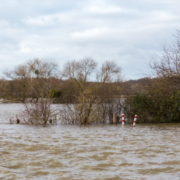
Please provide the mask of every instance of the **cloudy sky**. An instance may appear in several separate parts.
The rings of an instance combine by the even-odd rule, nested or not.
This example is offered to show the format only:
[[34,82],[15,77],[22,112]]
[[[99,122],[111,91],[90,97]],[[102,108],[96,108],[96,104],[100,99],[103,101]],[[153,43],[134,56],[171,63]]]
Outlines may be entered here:
[[116,0],[30,0],[0,0],[0,69],[1,73],[6,69],[11,69],[20,63],[24,63],[28,60],[36,58],[55,60],[59,63],[61,68],[66,61],[74,59],[81,59],[84,57],[91,57],[100,63],[106,60],[115,60],[123,69],[123,73],[126,79],[137,79],[143,76],[148,70],[146,62],[150,60],[152,57],[157,59],[162,55],[162,44],[170,44],[175,40],[173,36],[176,32],[176,29],[180,29],[180,13],[179,9],[180,5],[180,0]]

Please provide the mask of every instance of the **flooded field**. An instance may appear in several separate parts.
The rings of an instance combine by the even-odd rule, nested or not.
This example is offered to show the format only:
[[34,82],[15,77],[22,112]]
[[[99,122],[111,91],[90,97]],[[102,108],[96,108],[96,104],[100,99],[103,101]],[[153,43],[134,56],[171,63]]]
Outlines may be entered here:
[[113,126],[114,125],[82,126],[58,125],[37,126],[29,125],[10,125],[8,121],[9,117],[22,110],[23,106],[15,104],[0,104],[0,179],[19,179],[43,179],[62,179],[66,180],[75,179],[79,180],[84,179],[102,180],[135,179],[163,180],[165,179],[180,180],[180,124],[138,125],[134,128],[130,125],[125,125],[122,129],[121,125]]

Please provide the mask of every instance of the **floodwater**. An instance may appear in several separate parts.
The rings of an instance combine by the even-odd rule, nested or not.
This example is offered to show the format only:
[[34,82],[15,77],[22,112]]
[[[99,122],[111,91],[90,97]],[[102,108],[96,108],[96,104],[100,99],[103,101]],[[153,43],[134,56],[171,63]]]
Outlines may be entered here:
[[180,124],[145,125],[138,125],[134,128],[130,125],[126,125],[122,128],[121,124],[116,126],[112,125],[73,126],[67,125],[53,125],[41,126],[9,124],[9,117],[22,110],[22,106],[18,104],[0,104],[0,179],[6,180],[27,179],[31,180],[35,179],[44,180],[48,179],[53,180],[71,180],[75,179],[100,180],[132,179],[139,180],[143,179],[154,180],[180,180]]

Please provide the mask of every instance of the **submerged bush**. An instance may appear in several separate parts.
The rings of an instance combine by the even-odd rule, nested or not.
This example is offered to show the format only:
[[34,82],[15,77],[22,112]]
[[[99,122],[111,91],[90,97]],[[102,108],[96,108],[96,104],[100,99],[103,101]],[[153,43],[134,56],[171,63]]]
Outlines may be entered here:
[[135,95],[127,98],[124,103],[124,112],[126,116],[129,120],[133,121],[133,117],[136,113],[138,116],[138,123],[175,123],[180,122],[180,97],[163,98],[161,97],[158,98],[152,97],[148,95],[143,95],[137,94]]
[[28,124],[47,124],[48,122],[51,123],[57,123],[57,109],[51,107],[51,103],[49,99],[41,99],[39,102],[27,103],[24,104],[25,108],[25,109],[22,113],[21,117],[22,117],[24,122]]

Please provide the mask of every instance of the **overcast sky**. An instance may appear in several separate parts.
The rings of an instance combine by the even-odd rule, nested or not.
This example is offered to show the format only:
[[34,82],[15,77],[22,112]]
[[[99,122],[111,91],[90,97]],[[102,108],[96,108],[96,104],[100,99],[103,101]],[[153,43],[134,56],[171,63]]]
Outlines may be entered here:
[[153,56],[157,59],[162,55],[162,44],[170,44],[175,40],[173,36],[176,32],[176,29],[180,29],[180,0],[88,0],[8,0],[0,0],[0,71],[2,72],[6,69],[11,69],[20,63],[24,63],[28,60],[36,58],[56,60],[62,68],[65,62],[74,59],[81,59],[84,57],[91,57],[100,63],[107,60],[115,60],[123,69],[123,73],[126,79],[137,79],[143,77],[143,73],[148,73],[147,63]]

